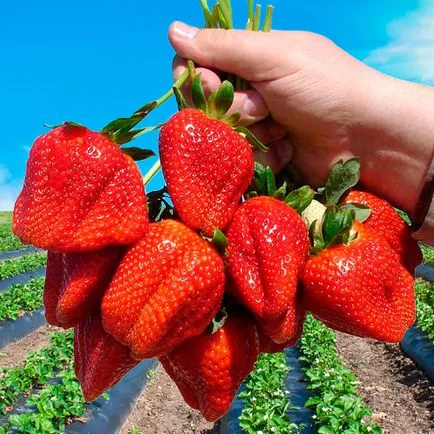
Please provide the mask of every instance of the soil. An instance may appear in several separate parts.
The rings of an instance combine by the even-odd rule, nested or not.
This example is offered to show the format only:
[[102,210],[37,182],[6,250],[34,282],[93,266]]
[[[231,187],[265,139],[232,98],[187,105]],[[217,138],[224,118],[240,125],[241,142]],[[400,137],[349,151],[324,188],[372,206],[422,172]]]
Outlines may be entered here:
[[26,358],[30,352],[37,351],[43,347],[48,346],[50,338],[49,337],[49,333],[61,329],[47,325],[42,325],[23,338],[7,345],[0,350],[0,368],[22,367]]
[[417,368],[413,361],[402,354],[398,344],[387,344],[372,340],[358,338],[353,336],[337,333],[337,346],[340,356],[347,365],[356,375],[360,383],[359,388],[359,394],[373,411],[372,420],[383,429],[385,434],[434,434],[434,386],[422,371]]
[[126,423],[121,429],[120,434],[127,434],[130,429],[134,427],[139,429],[144,434],[219,434],[219,423],[210,423],[205,420],[198,411],[193,410],[184,402],[182,397],[176,386],[160,365],[154,373],[152,378],[139,398],[133,411]]

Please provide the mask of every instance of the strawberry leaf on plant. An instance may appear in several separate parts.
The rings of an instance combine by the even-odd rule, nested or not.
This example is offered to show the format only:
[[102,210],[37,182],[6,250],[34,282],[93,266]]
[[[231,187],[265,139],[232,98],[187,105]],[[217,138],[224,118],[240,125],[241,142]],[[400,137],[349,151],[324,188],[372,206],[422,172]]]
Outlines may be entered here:
[[334,165],[330,171],[329,176],[322,194],[325,202],[328,205],[336,205],[339,201],[343,194],[358,183],[360,176],[360,163],[358,158],[352,158],[346,161],[340,160]]

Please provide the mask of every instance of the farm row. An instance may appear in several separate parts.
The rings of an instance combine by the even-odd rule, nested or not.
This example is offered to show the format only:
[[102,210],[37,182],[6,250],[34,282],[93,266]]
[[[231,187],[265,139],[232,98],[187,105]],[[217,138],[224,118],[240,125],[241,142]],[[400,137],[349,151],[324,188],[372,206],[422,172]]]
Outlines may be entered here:
[[[298,346],[284,353],[261,355],[252,374],[247,378],[232,409],[220,424],[205,428],[198,422],[196,427],[184,428],[177,427],[177,420],[173,419],[174,426],[161,432],[221,432],[271,433],[314,432],[328,433],[347,432],[380,432],[384,421],[375,417],[379,410],[372,407],[358,395],[358,383],[349,360],[341,359],[337,335],[310,316],[306,323],[303,336]],[[120,416],[116,401],[119,395],[112,391],[100,399],[98,406],[86,404],[74,374],[72,360],[72,332],[56,330],[51,333],[49,341],[33,352],[3,368],[2,362],[8,360],[9,348],[20,346],[27,338],[2,348],[5,357],[0,359],[0,433],[16,431],[29,433],[60,432],[82,425],[80,421],[86,421],[97,409],[110,408],[118,424],[124,423],[125,415]],[[0,293],[0,326],[42,308],[43,276],[25,283],[14,284]],[[416,284],[418,324],[432,339],[434,335],[433,322],[433,308],[434,286],[429,282],[419,279]],[[13,279],[23,273],[39,269],[45,265],[46,258],[45,254],[37,253],[0,262],[0,279]],[[159,366],[149,386],[143,390],[136,385],[135,396],[140,395],[137,402],[144,407],[155,401],[155,389],[160,378],[164,382],[164,374]],[[134,418],[134,411],[121,432],[149,433],[157,432],[155,427],[151,428],[139,417]],[[198,416],[185,406],[176,389],[170,390],[178,411],[181,407],[190,421]],[[294,378],[293,363],[290,353],[299,358],[303,372]],[[146,365],[141,377],[144,381],[150,365]],[[161,398],[163,411],[168,397],[163,394]],[[424,425],[430,429],[430,420],[425,416]],[[232,427],[230,431],[225,431],[229,423]],[[29,338],[36,334],[37,330],[30,333]],[[304,397],[300,404],[299,393]],[[421,415],[426,405],[420,407]]]

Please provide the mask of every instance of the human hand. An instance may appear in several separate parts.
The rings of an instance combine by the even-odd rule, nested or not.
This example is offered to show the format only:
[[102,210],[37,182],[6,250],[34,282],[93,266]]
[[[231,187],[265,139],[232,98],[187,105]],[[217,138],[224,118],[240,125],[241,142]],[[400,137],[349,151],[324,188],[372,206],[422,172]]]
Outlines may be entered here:
[[[427,148],[423,137],[417,138],[412,132],[414,127],[402,126],[402,103],[406,104],[413,121],[422,96],[422,90],[414,85],[391,78],[358,61],[323,36],[306,32],[276,31],[267,33],[231,30],[191,28],[182,23],[174,23],[169,30],[170,41],[180,57],[192,60],[199,65],[205,89],[211,92],[219,85],[220,79],[215,70],[232,73],[248,81],[253,90],[237,92],[232,109],[240,111],[244,124],[251,124],[251,130],[265,143],[270,144],[270,152],[261,157],[277,171],[291,160],[310,184],[316,186],[323,183],[331,166],[341,158],[360,157],[362,168],[361,179],[365,186],[410,212],[414,208],[432,150]],[[174,75],[178,77],[184,67],[182,60],[178,57],[174,60]],[[424,123],[423,116],[418,113],[420,123]]]

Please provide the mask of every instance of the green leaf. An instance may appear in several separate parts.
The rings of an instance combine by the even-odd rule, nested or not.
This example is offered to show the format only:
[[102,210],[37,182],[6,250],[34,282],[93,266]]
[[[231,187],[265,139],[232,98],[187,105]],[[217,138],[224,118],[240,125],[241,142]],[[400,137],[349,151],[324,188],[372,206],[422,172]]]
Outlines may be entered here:
[[221,118],[228,111],[231,106],[233,102],[234,96],[234,89],[232,83],[226,80],[220,85],[217,91],[212,94],[208,100],[208,104],[210,112],[217,118]]
[[355,203],[348,203],[341,206],[342,209],[353,209],[355,212],[355,219],[362,223],[368,219],[371,214],[372,210],[366,205]]
[[204,93],[203,87],[201,79],[200,74],[197,74],[193,79],[191,86],[191,97],[195,107],[202,111],[206,113],[208,112],[208,108],[206,99]]
[[322,227],[322,234],[326,248],[336,244],[342,244],[348,240],[349,232],[353,225],[355,217],[355,211],[352,209],[347,210],[334,206],[328,206],[323,218]]
[[325,186],[324,196],[326,204],[331,205],[336,205],[339,201],[343,194],[358,183],[360,175],[360,163],[358,158],[352,158],[344,162],[341,160],[334,165],[331,170]]
[[320,223],[318,220],[314,220],[316,221],[313,221],[309,229],[309,234],[311,242],[312,247],[311,252],[312,254],[316,254],[320,252],[325,248],[325,243],[320,229]]
[[152,150],[139,148],[140,147],[130,147],[126,148],[122,148],[121,151],[128,155],[135,161],[139,161],[155,156],[155,154]]
[[284,202],[293,208],[299,213],[303,212],[311,203],[315,196],[315,192],[308,186],[303,186],[296,190],[294,190],[285,197]]
[[240,111],[239,113],[238,111],[228,115],[224,116],[221,120],[226,123],[232,126],[237,124],[239,121],[241,117]]

